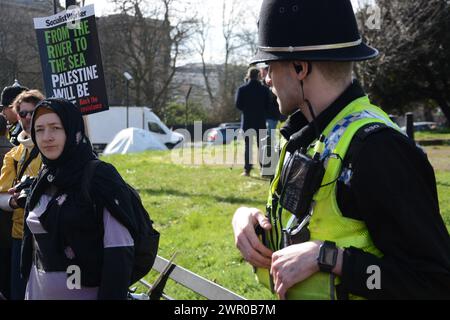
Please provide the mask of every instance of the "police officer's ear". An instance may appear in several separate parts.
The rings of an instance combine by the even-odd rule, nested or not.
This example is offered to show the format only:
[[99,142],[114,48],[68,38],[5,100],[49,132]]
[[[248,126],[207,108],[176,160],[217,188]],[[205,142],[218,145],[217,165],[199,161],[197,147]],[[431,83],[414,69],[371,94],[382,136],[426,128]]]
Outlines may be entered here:
[[[304,80],[308,74],[309,75],[311,72],[311,63],[309,62],[297,61],[293,63],[296,73],[302,78],[299,80]],[[304,73],[304,70],[306,70],[306,73]]]
[[301,65],[296,65],[294,62],[294,67],[296,71],[297,74],[299,74],[303,69]]

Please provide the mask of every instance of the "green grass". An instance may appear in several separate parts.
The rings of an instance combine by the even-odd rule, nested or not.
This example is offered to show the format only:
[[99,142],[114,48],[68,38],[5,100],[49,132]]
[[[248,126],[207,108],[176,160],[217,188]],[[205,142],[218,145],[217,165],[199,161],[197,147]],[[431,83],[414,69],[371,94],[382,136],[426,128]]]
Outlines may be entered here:
[[440,129],[442,130],[430,131],[425,131],[415,132],[413,137],[417,140],[450,140],[450,129]]
[[[169,259],[174,252],[178,252],[176,263],[249,299],[274,299],[273,295],[256,282],[251,267],[243,260],[235,247],[231,224],[231,220],[235,210],[241,206],[251,206],[263,209],[268,190],[268,181],[259,178],[257,171],[253,172],[251,178],[241,177],[242,165],[197,165],[174,163],[172,157],[177,158],[178,152],[153,152],[139,154],[104,157],[103,159],[114,164],[126,180],[140,191],[144,203],[161,234],[159,255]],[[426,148],[436,172],[441,212],[450,231],[450,147],[430,147]],[[197,295],[169,280],[165,292],[178,299],[201,299]],[[202,149],[202,154],[221,158],[220,147]],[[157,273],[153,271],[145,278],[151,282],[156,278]],[[238,144],[237,160],[241,160],[243,146]],[[225,147],[229,154],[233,145]],[[184,159],[192,159],[189,154]]]
[[[251,267],[243,260],[235,247],[231,224],[231,218],[237,208],[244,205],[264,208],[268,185],[268,181],[260,179],[256,174],[251,178],[240,177],[242,166],[192,165],[172,164],[170,152],[149,152],[134,155],[105,157],[104,160],[113,163],[126,180],[139,190],[144,203],[161,234],[159,255],[169,259],[177,250],[176,263],[249,299],[269,299],[273,297],[269,291],[259,286],[255,280]],[[178,299],[199,299],[199,296],[169,281],[165,292]],[[151,282],[157,273],[152,272],[147,278]],[[208,154],[211,149],[207,147],[203,154]],[[212,148],[217,151],[221,148]]]
[[441,214],[446,225],[448,230],[450,231],[450,146],[435,146],[431,147],[426,147],[425,150],[432,165],[435,171],[439,201],[440,208]]
[[448,230],[450,231],[450,172],[437,172],[436,176],[437,182],[438,194],[441,213],[446,224]]

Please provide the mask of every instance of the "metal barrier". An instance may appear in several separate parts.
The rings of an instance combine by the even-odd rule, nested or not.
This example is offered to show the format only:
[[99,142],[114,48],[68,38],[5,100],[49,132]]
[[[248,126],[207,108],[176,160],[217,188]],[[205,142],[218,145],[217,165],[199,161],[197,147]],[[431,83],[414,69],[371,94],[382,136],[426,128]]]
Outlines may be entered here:
[[163,292],[166,283],[169,278],[179,284],[209,300],[244,300],[246,299],[229,290],[188,270],[173,263],[176,253],[170,260],[157,256],[152,270],[158,271],[160,274],[153,284],[150,284],[146,281],[141,279],[139,282],[149,290],[145,293],[137,294],[132,291],[128,294],[131,300],[159,300],[162,298],[168,300],[176,300]]

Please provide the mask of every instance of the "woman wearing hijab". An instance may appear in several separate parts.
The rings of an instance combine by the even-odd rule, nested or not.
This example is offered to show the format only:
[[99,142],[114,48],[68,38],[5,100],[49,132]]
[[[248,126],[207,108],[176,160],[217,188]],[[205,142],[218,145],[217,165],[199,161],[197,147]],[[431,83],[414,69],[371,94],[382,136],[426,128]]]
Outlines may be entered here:
[[83,173],[86,165],[96,158],[89,140],[86,136],[82,116],[78,108],[67,100],[54,98],[43,100],[36,108],[32,120],[31,135],[41,154],[44,165],[32,187],[32,191],[26,206],[26,219],[22,257],[22,275],[27,279],[26,299],[80,299],[84,300],[107,299],[126,299],[133,267],[134,247],[134,237],[136,233],[136,221],[133,217],[130,198],[124,181],[112,165],[102,162],[96,168],[88,192],[92,201],[87,201],[83,195],[82,184]]

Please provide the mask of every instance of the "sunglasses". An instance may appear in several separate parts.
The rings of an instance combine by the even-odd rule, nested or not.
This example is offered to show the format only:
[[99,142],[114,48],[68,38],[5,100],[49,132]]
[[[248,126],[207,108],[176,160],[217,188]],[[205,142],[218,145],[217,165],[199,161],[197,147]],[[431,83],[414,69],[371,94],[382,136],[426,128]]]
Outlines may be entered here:
[[26,118],[28,114],[33,115],[31,114],[35,111],[33,110],[29,111],[21,111],[18,113],[21,118]]

